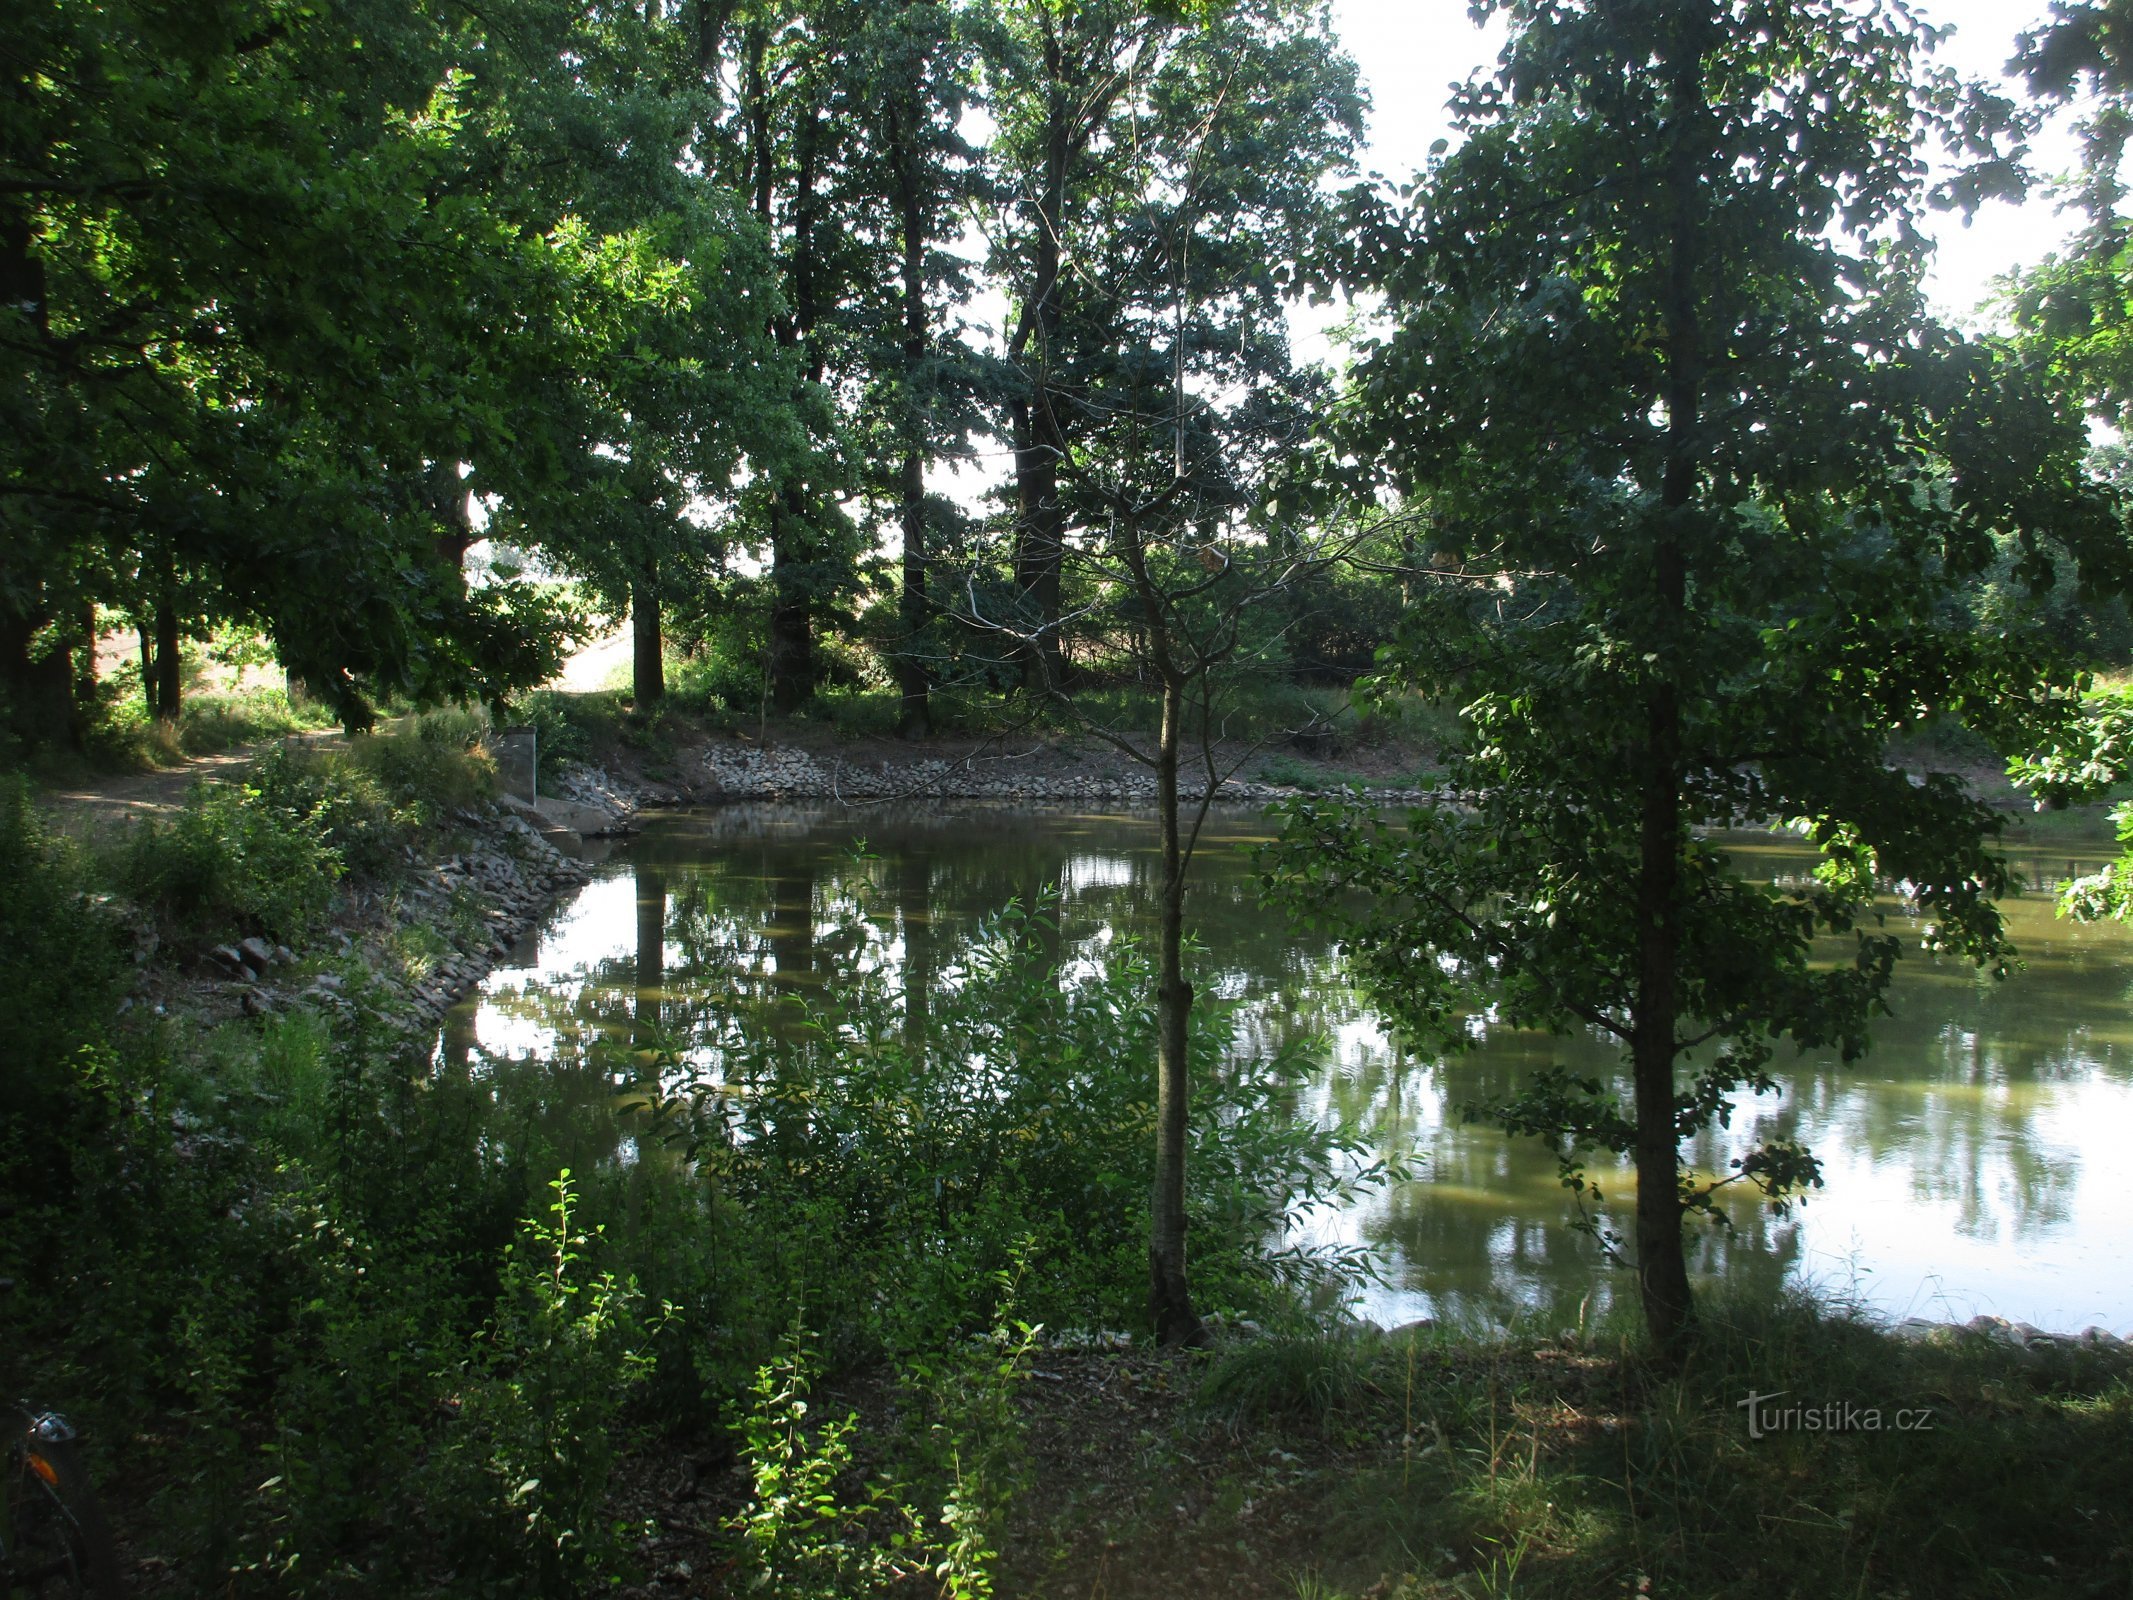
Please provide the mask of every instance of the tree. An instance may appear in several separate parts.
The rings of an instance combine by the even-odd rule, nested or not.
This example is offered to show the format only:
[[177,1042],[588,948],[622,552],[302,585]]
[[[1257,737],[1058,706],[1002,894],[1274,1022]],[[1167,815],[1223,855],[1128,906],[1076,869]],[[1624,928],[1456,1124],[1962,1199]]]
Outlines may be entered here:
[[[1623,1048],[1629,1088],[1549,1071],[1498,1111],[1509,1127],[1556,1140],[1573,1185],[1595,1148],[1633,1158],[1635,1271],[1652,1339],[1673,1352],[1693,1327],[1682,1222],[1736,1182],[1781,1201],[1820,1179],[1810,1152],[1773,1140],[1712,1179],[1683,1168],[1680,1140],[1779,1084],[1770,1066],[1781,1043],[1862,1052],[1902,943],[1874,899],[1893,880],[1925,918],[1924,944],[1999,971],[2008,949],[1994,901],[2010,880],[1991,844],[2002,820],[1952,777],[1888,766],[1888,737],[1940,714],[1997,734],[2060,703],[2074,676],[2038,639],[1967,632],[1952,595],[2012,537],[2027,581],[2049,581],[2048,529],[2101,581],[2125,572],[2122,527],[2081,476],[2082,432],[2008,349],[1934,325],[1921,305],[1924,137],[1985,161],[1968,192],[1992,183],[1991,106],[1926,65],[1930,38],[1901,7],[1818,0],[1653,0],[1611,5],[1506,0],[1514,31],[1498,75],[1470,83],[1455,100],[1466,141],[1428,174],[1415,216],[1393,210],[1359,247],[1388,296],[1394,331],[1365,348],[1335,439],[1371,490],[1403,494],[1431,520],[1417,557],[1424,591],[1387,676],[1464,709],[1449,768],[1460,804],[1414,812],[1403,831],[1337,803],[1293,807],[1280,877],[1295,902],[1334,921],[1379,1003],[1414,1037],[1457,1048],[1481,1006],[1493,1024],[1599,1032]],[[1723,830],[1784,822],[1813,840],[1822,862],[1806,885],[1758,882],[1728,854]]]
[[719,260],[734,222],[675,167],[692,131],[671,97],[635,92],[668,31],[578,0],[513,0],[476,18],[458,8],[368,4],[322,9],[264,0],[225,0],[189,8],[66,2],[42,9],[11,37],[12,92],[0,117],[0,277],[13,287],[0,315],[5,441],[0,444],[0,674],[18,711],[50,674],[39,667],[93,600],[126,606],[173,645],[185,613],[266,627],[288,665],[358,725],[378,692],[493,698],[552,672],[570,631],[551,598],[521,582],[469,586],[458,560],[475,533],[470,496],[539,543],[598,520],[613,452],[630,457],[632,408],[595,377],[643,366],[657,326],[743,290]]
[[1068,9],[1034,0],[1002,6],[1002,45],[992,65],[989,105],[1000,128],[991,153],[1001,172],[1000,189],[1012,201],[995,235],[992,272],[1010,288],[1012,321],[1005,352],[1020,378],[1007,406],[1014,461],[1014,581],[1035,624],[1024,672],[1033,688],[1062,680],[1060,571],[1066,520],[1057,478],[1070,442],[1055,371],[1069,359],[1059,345],[1071,294],[1069,241],[1092,180],[1085,169],[1092,148],[1117,144],[1107,138],[1116,104],[1172,29],[1176,19],[1134,4],[1100,3]]
[[927,491],[926,469],[943,451],[965,445],[978,420],[970,403],[980,361],[964,341],[940,325],[940,312],[969,298],[972,265],[953,249],[967,209],[984,193],[984,174],[962,132],[963,117],[973,102],[979,31],[967,9],[933,0],[904,0],[876,9],[859,52],[865,75],[862,96],[879,187],[889,198],[884,254],[892,259],[899,303],[894,348],[875,356],[872,405],[881,455],[897,463],[892,498],[900,542],[897,645],[890,658],[900,693],[900,729],[907,738],[930,731],[930,677],[925,642],[934,607],[929,592],[929,533],[951,510]]
[[[1106,154],[1102,184],[1078,195],[1069,230],[1040,248],[1045,274],[1073,270],[1078,288],[1053,321],[1026,303],[1015,326],[1045,373],[1016,416],[1051,415],[1041,495],[1043,556],[1058,591],[1155,692],[1161,711],[1152,750],[1087,716],[1061,663],[1057,606],[964,618],[1008,638],[1040,693],[1155,771],[1161,859],[1157,909],[1157,1150],[1151,1199],[1150,1316],[1165,1343],[1199,1341],[1187,1267],[1186,1175],[1192,994],[1182,953],[1188,876],[1200,825],[1224,775],[1216,761],[1226,702],[1250,670],[1281,660],[1276,600],[1329,558],[1319,543],[1272,524],[1272,500],[1329,389],[1323,376],[1296,367],[1288,347],[1282,302],[1329,211],[1325,180],[1349,165],[1361,120],[1353,66],[1334,46],[1316,9],[1282,0],[1249,0],[1166,35],[1082,90],[1133,136]],[[1025,591],[1033,538],[1029,499],[1018,502],[1013,563]],[[1198,761],[1197,808],[1186,807],[1186,759]],[[1018,473],[1029,464],[1018,433]]]

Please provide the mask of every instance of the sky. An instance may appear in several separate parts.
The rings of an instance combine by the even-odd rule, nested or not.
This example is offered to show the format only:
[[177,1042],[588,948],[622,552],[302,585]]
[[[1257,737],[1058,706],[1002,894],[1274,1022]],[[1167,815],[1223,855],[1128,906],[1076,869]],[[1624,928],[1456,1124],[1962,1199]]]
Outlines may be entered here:
[[[1373,100],[1366,168],[1402,178],[1425,162],[1432,141],[1453,134],[1445,108],[1451,84],[1494,62],[1505,35],[1500,21],[1484,31],[1473,26],[1465,0],[1332,0],[1333,25],[1361,69]],[[1939,242],[1931,290],[1943,312],[1968,321],[1996,277],[2018,266],[2032,265],[2063,241],[2070,228],[2048,199],[2038,198],[2018,207],[1997,202],[1984,207],[1968,229],[1955,217],[1936,214],[1929,229]],[[2019,33],[2044,19],[2046,0],[1917,0],[1916,9],[1925,20],[1955,29],[1939,51],[1939,59],[1968,77],[1996,81]],[[2037,165],[2046,172],[2067,171],[2075,162],[2075,143],[2062,125],[2037,142]]]

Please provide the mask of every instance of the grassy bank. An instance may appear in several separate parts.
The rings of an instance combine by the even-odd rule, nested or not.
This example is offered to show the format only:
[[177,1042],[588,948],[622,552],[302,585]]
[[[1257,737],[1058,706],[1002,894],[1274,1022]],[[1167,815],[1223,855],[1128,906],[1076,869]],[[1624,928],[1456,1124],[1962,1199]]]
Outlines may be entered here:
[[1859,1319],[1802,1304],[1715,1307],[1699,1346],[1678,1373],[1648,1365],[1632,1337],[1572,1333],[1549,1338],[1277,1339],[1216,1360],[1194,1391],[1200,1414],[1225,1426],[1185,1517],[1135,1531],[1153,1550],[1177,1539],[1220,1550],[1240,1539],[1300,1597],[1655,1596],[2122,1596],[2133,1586],[2133,1551],[2120,1488],[2133,1464],[2133,1395],[2123,1359],[2071,1349],[2038,1359],[1973,1336],[1903,1341]]

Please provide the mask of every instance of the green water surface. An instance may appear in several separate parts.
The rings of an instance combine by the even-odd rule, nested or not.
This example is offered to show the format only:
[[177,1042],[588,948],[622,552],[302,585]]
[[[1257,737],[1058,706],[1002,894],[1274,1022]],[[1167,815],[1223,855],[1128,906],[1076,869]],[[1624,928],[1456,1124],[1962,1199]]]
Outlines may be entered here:
[[[1731,1130],[1700,1140],[1694,1158],[1714,1172],[1760,1136],[1802,1137],[1824,1160],[1828,1185],[1786,1218],[1740,1199],[1729,1231],[1698,1225],[1697,1267],[1751,1287],[1791,1279],[1894,1315],[1962,1319],[1982,1310],[2052,1328],[2133,1325],[2133,932],[2070,925],[2052,916],[2050,883],[2105,859],[2107,840],[2014,847],[2031,891],[2007,907],[2025,965],[2005,983],[1923,956],[1904,962],[1871,1056],[1848,1066],[1821,1055],[1779,1058],[1787,1093],[1738,1107]],[[628,1120],[615,1115],[610,1042],[642,1037],[647,1023],[686,1041],[693,1009],[737,990],[804,995],[871,968],[887,976],[916,1027],[979,921],[1011,901],[1055,900],[1061,962],[1101,962],[1115,941],[1147,926],[1158,862],[1150,818],[974,804],[929,809],[746,805],[654,816],[447,1021],[443,1056],[568,1128],[580,1160],[636,1158]],[[1188,920],[1204,947],[1203,986],[1242,1004],[1234,1047],[1243,1063],[1297,1030],[1325,1038],[1324,1067],[1296,1114],[1359,1121],[1381,1148],[1418,1158],[1417,1177],[1309,1222],[1312,1237],[1363,1247],[1379,1274],[1359,1310],[1389,1325],[1423,1316],[1499,1322],[1522,1310],[1599,1309],[1627,1287],[1583,1231],[1546,1148],[1461,1119],[1462,1106],[1508,1093],[1531,1068],[1553,1062],[1621,1077],[1617,1053],[1598,1038],[1550,1038],[1477,1021],[1478,1048],[1449,1062],[1400,1052],[1345,981],[1334,949],[1260,906],[1251,851],[1267,834],[1256,813],[1213,817],[1195,866]],[[1804,870],[1810,854],[1791,842],[1754,835],[1728,844],[1744,869],[1774,877]],[[1597,1174],[1611,1201],[1626,1205],[1630,1189],[1611,1168]]]

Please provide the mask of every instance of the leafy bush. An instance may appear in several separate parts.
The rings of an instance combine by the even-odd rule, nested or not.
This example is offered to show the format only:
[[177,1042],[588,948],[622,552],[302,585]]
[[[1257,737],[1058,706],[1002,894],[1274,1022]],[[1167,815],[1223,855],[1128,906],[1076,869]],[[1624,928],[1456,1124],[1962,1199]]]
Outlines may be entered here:
[[[1152,977],[1137,948],[1116,950],[1102,970],[1061,981],[1037,914],[1014,909],[989,923],[963,958],[960,979],[937,998],[922,1039],[907,1033],[901,1007],[874,976],[853,975],[834,999],[797,1022],[739,1003],[706,1024],[716,1074],[680,1094],[648,1093],[647,1103],[717,1182],[731,1225],[732,1322],[798,1305],[839,1308],[822,1329],[835,1359],[939,1348],[990,1325],[992,1283],[1024,1250],[1034,1265],[1019,1290],[1025,1313],[1056,1327],[1137,1325],[1143,1316],[1153,1152]],[[1288,1213],[1380,1173],[1341,1133],[1294,1117],[1293,1094],[1313,1071],[1305,1043],[1239,1070],[1224,1061],[1232,1026],[1222,1007],[1206,1007],[1194,1026],[1196,1113],[1190,1195],[1195,1283],[1210,1309],[1255,1310],[1338,1262],[1271,1247]],[[775,1326],[755,1325],[743,1346],[766,1349]],[[671,1054],[657,1064],[670,1075],[690,1070]]]
[[258,933],[280,940],[299,941],[323,920],[344,865],[312,797],[292,793],[278,771],[266,774],[270,786],[196,784],[183,809],[169,822],[143,821],[118,850],[117,876],[135,900],[186,934]]
[[514,723],[535,729],[537,781],[544,787],[556,778],[564,765],[585,760],[592,754],[594,733],[607,717],[614,714],[612,703],[620,697],[607,695],[583,696],[539,691],[527,697],[511,710]]
[[638,1284],[586,1265],[602,1230],[583,1231],[574,1219],[570,1171],[565,1168],[553,1183],[547,1218],[529,1218],[507,1255],[495,1313],[465,1369],[459,1435],[447,1448],[435,1511],[460,1524],[459,1539],[482,1569],[516,1593],[574,1597],[622,1558],[621,1530],[605,1524],[600,1513],[618,1446],[624,1403],[652,1369],[645,1347],[671,1307],[647,1324]]
[[132,969],[125,956],[125,908],[91,893],[75,850],[43,826],[21,781],[0,781],[0,996],[0,1144],[0,1180],[20,1161],[31,1161],[34,1147],[65,1148],[60,1135],[95,1106],[89,1078],[108,1035],[111,1012]]
[[345,761],[356,772],[375,780],[387,800],[415,826],[434,826],[455,810],[477,804],[495,795],[495,769],[482,744],[488,729],[487,719],[476,711],[432,711],[415,719],[410,729],[381,736],[365,736],[352,741]]
[[736,1428],[754,1496],[733,1522],[753,1591],[781,1600],[847,1600],[884,1591],[925,1569],[922,1521],[893,1481],[877,1477],[852,1501],[840,1493],[840,1482],[851,1473],[856,1414],[810,1427],[808,1420],[816,1363],[807,1350],[805,1331],[795,1320],[773,1358],[756,1370],[749,1406]]

